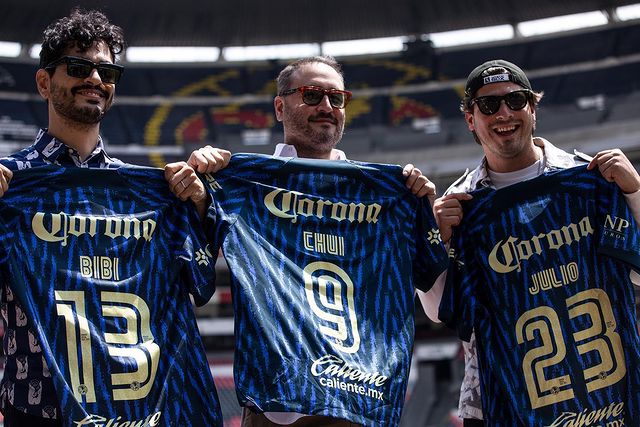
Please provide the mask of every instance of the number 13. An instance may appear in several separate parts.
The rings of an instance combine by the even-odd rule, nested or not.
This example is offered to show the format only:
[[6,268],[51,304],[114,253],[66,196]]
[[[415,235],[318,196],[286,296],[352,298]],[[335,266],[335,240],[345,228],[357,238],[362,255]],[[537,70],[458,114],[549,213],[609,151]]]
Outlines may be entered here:
[[[108,346],[109,355],[113,357],[123,357],[135,360],[138,368],[135,372],[111,373],[113,400],[130,400],[144,398],[149,392],[154,382],[160,354],[160,347],[154,342],[149,323],[150,313],[147,303],[135,294],[120,292],[100,292],[102,316],[125,319],[127,328],[125,333],[103,333],[104,341],[109,344],[118,344]],[[79,401],[85,398],[87,403],[96,402],[90,329],[86,315],[84,291],[55,291],[57,314],[65,319],[69,370],[71,385],[75,398]],[[137,330],[141,331],[141,341]]]

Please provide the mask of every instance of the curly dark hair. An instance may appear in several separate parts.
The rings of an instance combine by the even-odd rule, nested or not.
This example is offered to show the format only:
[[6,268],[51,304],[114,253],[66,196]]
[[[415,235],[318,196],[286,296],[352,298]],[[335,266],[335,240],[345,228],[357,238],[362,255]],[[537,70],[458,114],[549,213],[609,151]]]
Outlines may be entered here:
[[110,23],[107,17],[99,11],[95,10],[85,11],[77,8],[72,10],[70,15],[53,22],[43,31],[43,41],[41,47],[39,68],[41,68],[63,56],[67,49],[76,47],[83,51],[88,50],[96,41],[102,41],[108,46],[115,63],[116,55],[124,50],[124,40],[122,28]]

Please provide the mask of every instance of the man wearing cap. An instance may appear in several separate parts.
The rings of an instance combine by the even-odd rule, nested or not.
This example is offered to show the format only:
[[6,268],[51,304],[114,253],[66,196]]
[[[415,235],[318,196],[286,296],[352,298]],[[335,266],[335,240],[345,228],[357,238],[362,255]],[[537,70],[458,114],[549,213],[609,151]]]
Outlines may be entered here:
[[[463,211],[460,201],[472,199],[468,192],[486,187],[498,189],[539,176],[545,172],[569,168],[589,161],[588,169],[598,168],[605,179],[618,185],[623,192],[636,220],[640,219],[640,176],[628,159],[619,149],[601,151],[592,159],[570,154],[556,147],[545,139],[533,135],[536,123],[536,108],[544,94],[534,91],[525,73],[516,65],[504,60],[491,60],[477,67],[469,74],[460,108],[464,115],[467,125],[475,140],[483,148],[484,158],[474,170],[463,175],[434,204],[434,213],[438,223],[443,241],[447,243],[452,236],[452,227],[461,224]],[[480,385],[475,340],[473,335],[469,343],[463,342],[465,357],[465,373],[461,389],[459,408],[459,416],[464,419],[464,426],[483,426],[483,418],[480,395]],[[445,271],[428,293],[418,293],[428,318],[439,323],[438,310],[446,278]]]

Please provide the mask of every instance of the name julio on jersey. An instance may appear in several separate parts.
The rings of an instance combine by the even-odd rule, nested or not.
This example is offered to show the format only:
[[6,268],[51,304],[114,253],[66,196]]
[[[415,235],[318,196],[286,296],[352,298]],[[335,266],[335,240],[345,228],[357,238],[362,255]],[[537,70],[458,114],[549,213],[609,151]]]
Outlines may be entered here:
[[142,238],[150,242],[156,227],[156,221],[145,217],[150,214],[144,214],[137,216],[112,216],[72,215],[62,212],[56,214],[50,213],[37,212],[32,219],[32,228],[36,236],[43,241],[52,242],[61,242],[61,246],[66,246],[69,234],[77,237],[86,234],[92,237],[99,233],[107,237],[114,239],[118,237],[133,238],[137,240]]

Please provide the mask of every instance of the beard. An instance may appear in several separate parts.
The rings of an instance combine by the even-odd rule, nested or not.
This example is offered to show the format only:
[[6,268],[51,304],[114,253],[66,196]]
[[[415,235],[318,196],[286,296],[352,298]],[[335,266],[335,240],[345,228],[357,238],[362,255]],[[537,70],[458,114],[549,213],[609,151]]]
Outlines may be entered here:
[[74,93],[82,89],[92,89],[101,90],[88,86],[82,86],[73,88],[69,90],[61,86],[51,83],[51,96],[50,101],[54,109],[60,116],[64,117],[70,121],[83,125],[94,125],[100,122],[112,104],[113,96],[101,91],[106,95],[106,99],[104,107],[98,104],[94,105],[80,106],[76,105]]
[[288,136],[292,139],[288,143],[295,142],[296,147],[302,148],[307,155],[311,154],[315,157],[327,152],[336,147],[342,137],[344,128],[344,122],[339,122],[334,116],[321,113],[315,116],[317,118],[326,118],[330,117],[334,119],[335,127],[324,128],[313,125],[310,121],[309,117],[301,111],[294,111],[289,114],[291,118],[288,122]]

